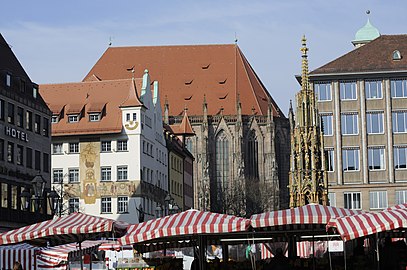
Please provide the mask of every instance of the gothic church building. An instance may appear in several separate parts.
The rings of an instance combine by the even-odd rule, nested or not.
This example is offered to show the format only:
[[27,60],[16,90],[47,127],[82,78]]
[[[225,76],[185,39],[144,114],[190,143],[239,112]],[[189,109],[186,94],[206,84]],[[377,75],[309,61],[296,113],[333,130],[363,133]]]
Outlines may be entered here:
[[288,119],[278,107],[237,44],[222,45],[158,46],[132,47],[109,47],[82,81],[99,81],[131,78],[134,74],[140,74],[147,67],[153,80],[160,81],[162,111],[165,124],[171,125],[180,123],[186,113],[196,136],[186,138],[186,145],[195,158],[194,171],[194,208],[204,210],[245,216],[258,212],[288,207],[288,181],[290,146],[290,128]]

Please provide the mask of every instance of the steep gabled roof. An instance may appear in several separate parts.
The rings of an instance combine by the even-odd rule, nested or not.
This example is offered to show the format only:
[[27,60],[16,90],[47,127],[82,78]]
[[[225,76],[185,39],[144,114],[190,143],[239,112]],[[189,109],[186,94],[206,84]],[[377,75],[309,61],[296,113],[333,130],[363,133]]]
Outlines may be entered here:
[[267,115],[269,99],[272,103],[274,116],[284,116],[258,77],[237,45],[230,44],[228,45],[206,45],[172,46],[119,47],[109,47],[84,79],[84,81],[92,80],[95,76],[101,80],[122,79],[131,78],[133,72],[140,75],[146,67],[150,72],[152,79],[160,82],[161,104],[165,104],[163,99],[167,96],[170,115],[182,115],[185,105],[189,108],[189,115],[203,115],[202,106],[205,94],[208,105],[208,115],[218,114],[222,106],[224,115],[236,115],[236,103],[238,92],[242,103],[242,114],[252,115],[252,107],[257,115]]
[[[312,75],[324,75],[340,73],[356,73],[371,72],[402,71],[407,71],[407,35],[382,35],[376,39],[328,63],[316,69],[309,74]],[[393,60],[393,53],[396,49],[401,53],[402,57],[400,60]]]
[[[129,94],[132,90],[136,90],[137,84],[131,79],[117,80],[94,81],[74,83],[52,84],[48,84],[40,85],[40,92],[45,100],[53,110],[54,115],[59,115],[64,107],[66,107],[65,113],[62,112],[60,122],[52,124],[52,136],[78,135],[87,134],[121,133],[122,127],[122,115],[120,107],[130,101]],[[77,123],[68,123],[68,113],[76,114],[82,112],[82,118]],[[90,122],[87,114],[101,112],[101,117],[100,121]],[[136,91],[140,91],[139,87]],[[137,93],[133,94],[137,97]]]
[[195,135],[195,132],[193,130],[191,125],[187,114],[187,110],[185,108],[183,118],[180,124],[175,124],[168,126],[168,130],[169,130],[176,135],[181,135],[190,136]]
[[1,34],[0,35],[0,54],[1,58],[0,65],[0,70],[5,70],[9,71],[13,73],[13,76],[17,76],[21,78],[26,80],[27,82],[31,82],[30,78],[29,77],[15,55],[12,51],[10,47]]

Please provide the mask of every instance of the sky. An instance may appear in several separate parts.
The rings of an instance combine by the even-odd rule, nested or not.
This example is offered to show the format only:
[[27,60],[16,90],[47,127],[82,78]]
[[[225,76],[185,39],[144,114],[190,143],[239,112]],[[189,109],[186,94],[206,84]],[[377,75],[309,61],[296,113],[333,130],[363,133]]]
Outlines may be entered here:
[[2,2],[2,13],[0,17],[0,31],[33,81],[39,84],[73,82],[80,82],[112,42],[112,46],[194,45],[199,44],[233,44],[237,38],[237,43],[268,90],[283,112],[288,112],[289,102],[300,88],[294,76],[301,73],[301,39],[304,34],[307,38],[310,71],[315,69],[354,49],[351,43],[358,29],[365,25],[368,17],[365,11],[370,10],[369,20],[383,34],[407,34],[407,0],[224,0],[183,0],[152,0],[148,1],[130,0],[72,0],[66,1],[44,0],[31,1],[27,0],[14,0]]

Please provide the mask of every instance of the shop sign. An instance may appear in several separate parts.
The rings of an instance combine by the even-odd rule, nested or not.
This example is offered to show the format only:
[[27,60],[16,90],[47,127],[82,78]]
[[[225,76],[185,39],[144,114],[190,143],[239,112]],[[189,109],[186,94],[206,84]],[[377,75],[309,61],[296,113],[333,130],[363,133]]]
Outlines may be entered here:
[[5,135],[8,136],[19,139],[19,140],[27,142],[29,141],[28,138],[28,134],[22,131],[18,130],[12,127],[6,126],[5,127]]
[[344,246],[343,241],[328,241],[328,248],[329,252],[343,252],[344,250]]

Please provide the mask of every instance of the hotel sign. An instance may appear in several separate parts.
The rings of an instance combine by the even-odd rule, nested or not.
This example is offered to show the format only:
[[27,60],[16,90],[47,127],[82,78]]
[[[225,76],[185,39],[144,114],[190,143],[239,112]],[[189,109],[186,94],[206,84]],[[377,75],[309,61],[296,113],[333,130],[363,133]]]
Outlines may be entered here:
[[18,139],[22,141],[26,142],[30,141],[28,139],[28,134],[23,131],[18,130],[12,127],[6,126],[5,127],[5,135],[11,137]]

